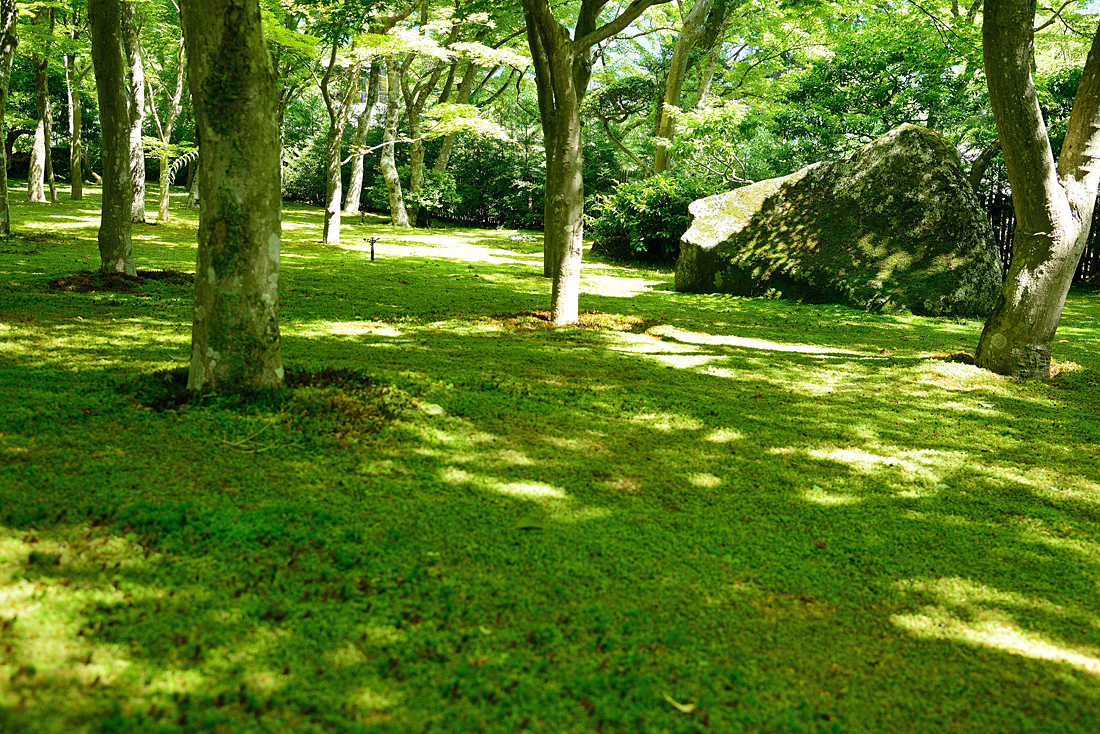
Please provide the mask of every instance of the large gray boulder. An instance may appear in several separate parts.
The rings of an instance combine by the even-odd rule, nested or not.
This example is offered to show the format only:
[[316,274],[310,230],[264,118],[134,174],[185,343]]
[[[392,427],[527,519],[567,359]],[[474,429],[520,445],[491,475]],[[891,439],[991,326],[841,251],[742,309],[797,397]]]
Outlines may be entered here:
[[693,222],[681,240],[675,275],[676,291],[770,295],[816,303],[837,303],[872,311],[908,311],[922,315],[981,316],[991,311],[1003,283],[1000,257],[983,209],[960,168],[955,148],[938,135],[919,126],[904,125],[863,148],[848,160],[814,164],[795,173],[693,202],[689,208]]

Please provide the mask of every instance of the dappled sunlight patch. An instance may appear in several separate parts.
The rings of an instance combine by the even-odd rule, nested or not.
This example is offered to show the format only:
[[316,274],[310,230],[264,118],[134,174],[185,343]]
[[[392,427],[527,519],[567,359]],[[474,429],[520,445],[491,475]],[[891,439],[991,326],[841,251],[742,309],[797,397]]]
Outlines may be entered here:
[[[595,292],[602,296],[609,297],[631,298],[650,291],[656,286],[662,285],[665,281],[661,280],[648,280],[643,277],[631,277],[597,274],[590,272],[583,272],[581,282],[582,294]],[[586,264],[586,271],[594,266]]]
[[393,337],[402,336],[402,332],[389,324],[377,322],[328,322],[328,333],[333,335],[356,336],[354,335],[368,334],[376,336]]
[[810,488],[803,490],[802,495],[806,501],[815,504],[825,506],[843,506],[856,504],[862,501],[862,498],[849,494],[830,491],[813,484]]
[[728,428],[718,428],[713,430],[704,437],[704,440],[712,443],[721,444],[742,440],[743,434],[739,431]]
[[532,501],[544,511],[548,519],[565,523],[585,521],[603,518],[610,515],[610,511],[604,508],[590,507],[581,504],[559,487],[535,481],[510,482],[486,475],[478,474],[453,467],[445,467],[439,475],[442,482],[453,485],[466,485],[512,498]]
[[936,360],[926,362],[920,365],[917,372],[919,381],[925,384],[932,385],[951,391],[995,390],[1003,379],[1000,375],[979,368],[975,366],[959,362],[948,362]]
[[603,480],[600,484],[603,488],[616,493],[625,494],[636,494],[641,491],[642,487],[641,479],[635,477],[616,477]]
[[723,480],[719,477],[709,473],[703,472],[696,472],[685,475],[690,484],[698,488],[713,489],[722,486]]
[[689,344],[732,347],[736,348],[808,354],[835,354],[858,355],[856,351],[834,347],[775,342],[766,340],[728,335],[717,335],[701,332],[688,332],[669,325],[661,325],[649,329],[647,333],[661,338],[670,339]]
[[994,649],[1011,654],[1038,660],[1061,663],[1100,677],[1100,648],[1066,644],[1035,631],[1023,628],[1006,608],[1033,611],[1056,617],[1069,618],[1100,629],[1100,619],[1094,614],[1080,610],[1073,610],[1046,600],[984,586],[962,578],[953,577],[931,580],[910,580],[897,582],[896,586],[902,593],[931,601],[919,613],[894,615],[890,617],[892,623],[921,639],[945,640]]
[[689,430],[701,430],[705,425],[698,419],[684,414],[665,412],[655,412],[653,413],[644,413],[631,416],[628,420],[632,423],[645,426],[660,431]]
[[893,447],[873,447],[883,452],[878,454],[865,449],[842,448],[821,449],[813,448],[799,449],[795,448],[771,449],[771,453],[800,453],[814,459],[842,464],[860,474],[871,475],[886,469],[895,469],[901,472],[904,479],[908,481],[938,484],[944,475],[965,465],[967,461],[966,453],[926,449],[918,450],[899,450]]

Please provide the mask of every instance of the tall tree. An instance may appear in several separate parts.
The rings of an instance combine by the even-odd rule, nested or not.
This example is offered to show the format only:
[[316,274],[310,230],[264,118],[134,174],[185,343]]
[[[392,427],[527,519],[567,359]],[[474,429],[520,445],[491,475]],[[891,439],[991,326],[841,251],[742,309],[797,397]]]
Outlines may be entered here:
[[[666,78],[663,101],[658,116],[657,137],[666,141],[671,140],[675,132],[675,123],[674,110],[678,108],[692,52],[697,44],[704,36],[706,29],[706,21],[713,4],[712,0],[696,0],[683,19],[683,24],[674,46],[668,74]],[[657,142],[653,167],[654,174],[661,174],[669,167],[670,157],[668,147]]]
[[351,169],[348,189],[345,197],[344,208],[345,213],[355,213],[359,211],[364,177],[364,155],[360,151],[365,148],[367,136],[378,99],[378,90],[380,74],[382,65],[380,60],[376,59],[372,61],[368,75],[366,99],[363,110],[358,119],[355,138],[352,146],[351,161]]
[[1035,62],[1035,0],[986,0],[983,16],[983,52],[991,105],[1006,163],[1016,217],[1010,268],[1000,297],[983,330],[976,352],[976,364],[998,373],[1022,377],[1049,375],[1052,346],[1070,284],[1088,237],[1100,176],[1100,26],[1096,31],[1082,73],[1059,159],[1055,162],[1031,71]]
[[[16,0],[0,0],[0,130],[4,129],[7,100],[9,91],[12,64],[18,42],[17,27],[17,7]],[[7,175],[7,163],[6,146],[0,143],[0,237],[8,237],[11,233],[9,199]]]
[[131,208],[132,196],[129,159],[129,110],[126,89],[126,59],[122,36],[122,3],[118,0],[88,0],[88,12],[92,58],[94,64],[103,143],[102,157],[103,167],[101,219],[98,235],[102,272],[119,272],[132,275],[136,274],[131,241]]
[[28,201],[47,204],[45,192],[45,180],[50,179],[52,199],[56,203],[55,183],[52,179],[52,151],[51,147],[52,117],[49,94],[48,77],[49,57],[52,45],[53,9],[48,7],[40,7],[35,16],[35,25],[39,27],[39,37],[43,48],[37,48],[32,55],[37,113],[37,119],[30,159],[28,178]]
[[[182,112],[186,77],[185,50],[182,30],[169,22],[163,25],[164,42],[159,51],[149,54],[145,79],[148,89],[149,113],[153,120],[160,144],[158,152],[159,198],[157,221],[161,223],[169,222],[170,190],[174,167],[169,163],[172,156],[171,140],[177,119]],[[158,109],[163,102],[163,113]]]
[[214,389],[244,392],[283,386],[284,378],[278,317],[278,283],[281,237],[280,138],[277,121],[278,89],[264,34],[258,0],[181,0],[181,12],[196,126],[200,136],[199,186],[201,190],[196,289],[192,329],[192,349],[188,383],[189,390]]
[[397,61],[393,56],[385,59],[387,74],[387,109],[382,141],[382,152],[380,158],[380,167],[387,190],[389,200],[392,226],[403,227],[410,226],[400,179],[395,163],[395,145],[397,138],[397,129],[399,113],[398,102],[399,74]]
[[583,191],[580,109],[592,72],[592,46],[621,32],[646,9],[668,0],[634,0],[613,19],[601,25],[599,19],[609,0],[581,0],[573,33],[555,17],[549,0],[521,0],[526,13],[526,26],[535,72],[546,159],[546,201],[544,213],[544,274],[552,278],[551,319],[555,324],[573,323],[578,319],[583,229]]
[[[345,67],[339,71],[341,60],[339,54],[340,41],[334,39],[328,64],[320,81],[320,86],[328,117],[328,133],[326,143],[326,203],[323,234],[323,241],[327,244],[339,245],[340,240],[342,181],[341,143],[352,105],[358,94],[358,85],[362,63],[358,58],[342,59]],[[335,78],[342,80],[343,90],[341,96],[334,96],[330,86]]]
[[138,16],[138,3],[125,1],[122,5],[122,35],[127,58],[127,73],[126,84],[129,100],[129,150],[131,173],[131,184],[133,195],[131,206],[131,217],[133,223],[142,223],[146,222],[145,211],[145,154],[142,136],[145,110],[145,76],[140,37],[140,24]]

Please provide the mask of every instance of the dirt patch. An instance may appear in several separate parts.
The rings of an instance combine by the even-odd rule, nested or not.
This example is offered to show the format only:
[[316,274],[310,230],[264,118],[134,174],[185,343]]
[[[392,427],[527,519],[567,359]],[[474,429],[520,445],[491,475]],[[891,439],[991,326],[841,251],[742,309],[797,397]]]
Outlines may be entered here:
[[46,283],[46,288],[51,291],[77,293],[106,292],[131,292],[151,281],[165,282],[174,285],[192,285],[194,280],[194,274],[171,270],[139,270],[135,276],[118,273],[107,274],[96,271],[82,271],[66,277],[51,280]]

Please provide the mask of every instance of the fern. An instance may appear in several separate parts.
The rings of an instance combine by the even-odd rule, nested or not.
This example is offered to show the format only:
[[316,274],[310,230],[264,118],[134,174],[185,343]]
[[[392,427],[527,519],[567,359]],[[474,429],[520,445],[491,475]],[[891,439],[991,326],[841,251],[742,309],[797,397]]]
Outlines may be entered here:
[[174,180],[175,175],[182,166],[197,160],[199,151],[197,148],[182,153],[177,159],[172,162],[166,171],[166,177],[162,180],[170,181]]

